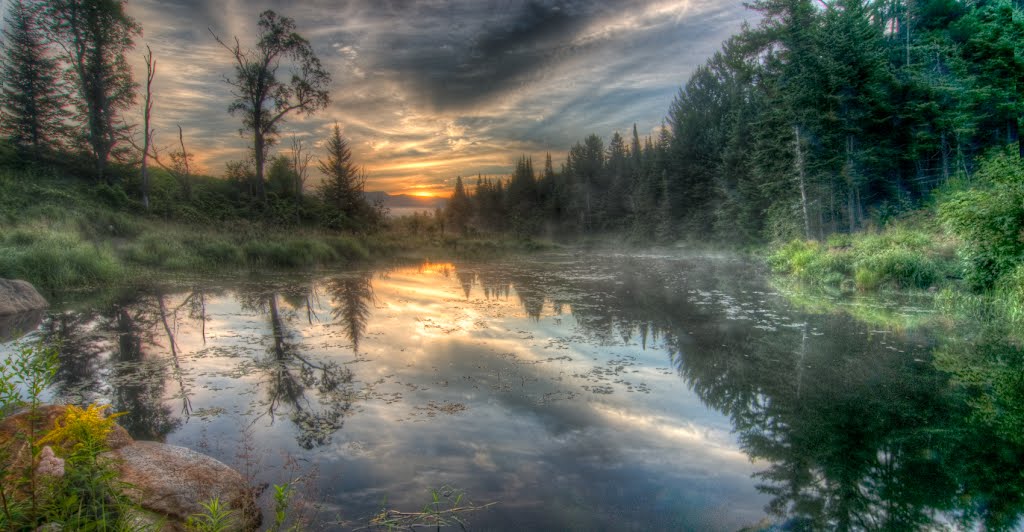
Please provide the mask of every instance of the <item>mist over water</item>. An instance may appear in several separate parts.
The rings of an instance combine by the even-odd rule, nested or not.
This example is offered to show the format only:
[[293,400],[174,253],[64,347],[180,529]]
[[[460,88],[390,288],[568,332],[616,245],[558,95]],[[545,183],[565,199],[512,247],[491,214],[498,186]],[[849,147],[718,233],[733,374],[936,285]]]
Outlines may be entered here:
[[[993,424],[948,363],[948,352],[967,348],[929,327],[901,331],[868,324],[841,312],[813,313],[777,293],[752,263],[729,257],[682,257],[665,255],[553,254],[490,262],[431,263],[364,270],[183,282],[53,309],[31,336],[61,341],[62,355],[54,401],[113,403],[123,425],[137,437],[192,447],[242,469],[247,446],[257,482],[280,483],[298,470],[312,479],[320,524],[357,528],[382,506],[416,511],[429,501],[431,487],[462,489],[474,504],[497,503],[465,517],[470,529],[733,530],[770,522],[800,528],[929,528],[953,524],[1012,528],[1021,510],[1023,443],[1007,417]],[[905,304],[897,312],[921,312]]]

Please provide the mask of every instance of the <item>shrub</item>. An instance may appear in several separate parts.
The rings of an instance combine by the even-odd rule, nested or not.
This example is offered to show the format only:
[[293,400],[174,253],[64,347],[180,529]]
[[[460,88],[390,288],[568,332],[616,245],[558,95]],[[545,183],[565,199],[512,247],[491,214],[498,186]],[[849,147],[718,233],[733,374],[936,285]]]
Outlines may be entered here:
[[964,241],[961,255],[965,262],[965,276],[975,288],[986,289],[994,286],[1000,277],[1011,272],[1024,257],[1024,241],[1021,237],[1024,226],[1024,167],[1016,156],[1002,151],[984,158],[976,176],[977,184],[971,188],[951,193],[939,203],[939,216],[947,227]]
[[241,248],[226,239],[213,236],[202,236],[204,237],[186,238],[183,245],[197,256],[200,260],[210,267],[238,266],[245,263],[245,256]]

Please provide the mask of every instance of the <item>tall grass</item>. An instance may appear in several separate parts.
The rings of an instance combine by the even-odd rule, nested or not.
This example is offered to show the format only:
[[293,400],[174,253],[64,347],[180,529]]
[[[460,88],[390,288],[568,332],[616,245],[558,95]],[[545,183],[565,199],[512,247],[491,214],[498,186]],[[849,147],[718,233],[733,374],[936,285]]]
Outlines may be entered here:
[[793,241],[783,245],[770,254],[769,263],[775,272],[785,274],[807,283],[831,287],[869,291],[885,288],[902,289],[920,289],[929,288],[943,281],[947,273],[955,268],[955,255],[947,249],[947,244],[941,236],[905,228],[895,227],[884,232],[853,235],[835,235],[825,243],[806,241]]
[[49,293],[121,283],[149,276],[154,272],[204,272],[249,268],[309,268],[365,260],[371,256],[366,238],[300,227],[281,227],[260,223],[255,215],[252,219],[234,217],[221,222],[210,222],[217,215],[167,218],[169,212],[147,213],[118,187],[98,186],[70,179],[61,179],[40,173],[23,174],[0,168],[0,277],[24,279]]
[[76,287],[85,287],[103,285],[119,279],[125,271],[108,245],[84,241],[74,233],[44,228],[19,228],[0,236],[0,277],[25,279],[46,290],[52,291]]

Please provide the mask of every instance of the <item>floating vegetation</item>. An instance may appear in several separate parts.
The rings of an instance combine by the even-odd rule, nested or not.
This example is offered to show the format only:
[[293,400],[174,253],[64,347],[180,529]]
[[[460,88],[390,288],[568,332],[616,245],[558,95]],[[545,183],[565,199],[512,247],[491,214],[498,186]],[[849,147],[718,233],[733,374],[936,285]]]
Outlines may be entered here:
[[463,531],[467,529],[466,516],[486,509],[498,503],[492,502],[481,505],[477,505],[467,500],[464,491],[445,486],[437,489],[431,489],[431,501],[423,506],[421,511],[401,511],[384,507],[375,515],[369,519],[369,524],[354,530],[390,530],[401,529],[434,528],[438,529],[459,526]]

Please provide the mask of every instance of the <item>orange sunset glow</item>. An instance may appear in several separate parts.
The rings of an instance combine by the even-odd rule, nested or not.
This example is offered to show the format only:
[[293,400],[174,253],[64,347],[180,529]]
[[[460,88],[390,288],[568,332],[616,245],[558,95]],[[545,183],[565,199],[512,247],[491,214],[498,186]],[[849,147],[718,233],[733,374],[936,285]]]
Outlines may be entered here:
[[[240,119],[226,112],[232,93],[223,78],[232,72],[232,58],[212,39],[211,32],[251,47],[258,13],[269,8],[295,19],[297,31],[308,39],[332,77],[329,107],[311,116],[288,116],[269,155],[287,152],[292,135],[318,149],[337,121],[357,163],[367,174],[366,190],[427,197],[448,197],[457,177],[508,176],[520,155],[532,156],[538,168],[548,152],[558,168],[569,148],[591,132],[608,138],[614,131],[627,132],[635,122],[643,135],[656,130],[681,83],[748,16],[739,0],[660,0],[628,3],[594,2],[578,5],[561,3],[415,2],[398,9],[386,2],[302,3],[232,0],[222,2],[142,0],[127,3],[127,9],[147,30],[139,46],[149,45],[159,65],[153,87],[156,145],[167,146],[176,140],[179,123],[203,173],[222,176],[226,162],[244,159],[252,140],[239,135]],[[145,79],[141,52],[132,57],[137,79]],[[309,186],[314,188],[321,177],[313,161]]]

